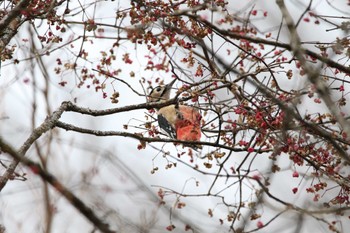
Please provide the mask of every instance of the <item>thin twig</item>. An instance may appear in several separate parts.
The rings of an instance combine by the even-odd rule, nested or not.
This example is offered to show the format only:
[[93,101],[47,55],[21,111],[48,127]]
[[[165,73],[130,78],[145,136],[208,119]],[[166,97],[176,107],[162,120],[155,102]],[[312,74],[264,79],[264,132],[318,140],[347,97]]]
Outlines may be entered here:
[[[155,138],[145,137],[140,133],[131,133],[120,131],[104,131],[88,129],[79,127],[59,121],[56,122],[56,127],[64,129],[68,131],[74,131],[79,133],[88,134],[101,137],[106,136],[116,136],[132,138],[139,140],[143,142],[158,142],[175,143],[179,143],[187,145],[194,145],[192,146],[199,145],[217,147],[228,150],[236,152],[243,152],[247,151],[247,148],[238,148],[221,144],[214,143],[210,142],[200,141],[187,141],[165,138]],[[272,150],[266,149],[255,149],[254,152],[261,153],[269,152]]]

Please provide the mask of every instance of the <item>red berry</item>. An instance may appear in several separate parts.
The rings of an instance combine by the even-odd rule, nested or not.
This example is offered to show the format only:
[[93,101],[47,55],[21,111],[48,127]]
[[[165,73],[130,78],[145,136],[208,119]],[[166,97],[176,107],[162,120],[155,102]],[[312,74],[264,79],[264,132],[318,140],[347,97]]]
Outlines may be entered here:
[[298,188],[296,187],[292,189],[292,192],[295,194],[298,190]]
[[299,173],[296,171],[294,171],[292,175],[292,176],[296,178],[299,177]]
[[260,228],[264,227],[264,223],[263,225],[262,221],[258,221],[257,223],[257,227]]

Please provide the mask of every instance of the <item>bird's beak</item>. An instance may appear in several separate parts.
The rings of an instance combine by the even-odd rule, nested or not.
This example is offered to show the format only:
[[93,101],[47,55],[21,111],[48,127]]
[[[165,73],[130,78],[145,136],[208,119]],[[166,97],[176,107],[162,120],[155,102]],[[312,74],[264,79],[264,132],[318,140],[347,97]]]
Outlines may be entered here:
[[170,82],[170,83],[166,85],[166,89],[167,91],[171,89],[173,85],[176,81],[176,79],[174,79],[174,80]]

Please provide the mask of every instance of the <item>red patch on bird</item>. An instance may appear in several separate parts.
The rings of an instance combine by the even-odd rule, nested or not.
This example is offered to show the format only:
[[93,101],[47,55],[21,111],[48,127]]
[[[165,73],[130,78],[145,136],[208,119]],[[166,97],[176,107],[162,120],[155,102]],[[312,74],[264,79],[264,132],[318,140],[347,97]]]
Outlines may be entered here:
[[181,114],[181,118],[176,121],[175,126],[176,133],[177,137],[177,139],[181,140],[192,141],[200,141],[201,135],[200,121],[202,117],[197,110],[193,108],[188,106],[180,106],[179,110]]
[[192,124],[190,121],[186,120],[180,120],[175,124],[177,139],[181,140],[192,141],[200,141],[201,136],[201,132],[200,125],[198,124]]

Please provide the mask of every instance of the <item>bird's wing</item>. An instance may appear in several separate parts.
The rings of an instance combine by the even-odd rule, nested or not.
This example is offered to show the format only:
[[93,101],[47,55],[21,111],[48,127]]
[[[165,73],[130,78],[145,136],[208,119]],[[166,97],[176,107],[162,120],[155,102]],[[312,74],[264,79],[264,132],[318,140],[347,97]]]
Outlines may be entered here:
[[175,129],[167,119],[161,114],[159,114],[158,117],[158,123],[160,128],[166,132],[169,136],[170,137],[176,139],[176,133]]

